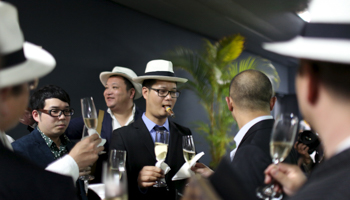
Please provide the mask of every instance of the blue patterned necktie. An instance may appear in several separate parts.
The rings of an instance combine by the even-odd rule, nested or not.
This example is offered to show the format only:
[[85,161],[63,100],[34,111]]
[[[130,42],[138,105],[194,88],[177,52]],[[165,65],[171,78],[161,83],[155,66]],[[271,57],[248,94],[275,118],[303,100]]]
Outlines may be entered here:
[[[157,126],[157,124],[154,128],[154,129],[157,133],[157,131],[163,132],[166,131],[166,128],[162,126]],[[161,134],[160,135],[160,141],[164,141],[164,133],[163,133]]]

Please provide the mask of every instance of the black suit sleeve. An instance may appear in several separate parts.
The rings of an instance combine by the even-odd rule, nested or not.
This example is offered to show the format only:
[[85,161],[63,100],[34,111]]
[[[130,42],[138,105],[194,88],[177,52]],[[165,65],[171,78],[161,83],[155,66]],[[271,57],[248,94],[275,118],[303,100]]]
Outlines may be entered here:
[[241,180],[243,180],[242,184],[246,189],[250,193],[255,193],[257,187],[264,185],[264,171],[272,162],[269,155],[268,155],[258,147],[254,145],[247,145],[241,147],[237,152],[232,163],[233,168],[237,173]]

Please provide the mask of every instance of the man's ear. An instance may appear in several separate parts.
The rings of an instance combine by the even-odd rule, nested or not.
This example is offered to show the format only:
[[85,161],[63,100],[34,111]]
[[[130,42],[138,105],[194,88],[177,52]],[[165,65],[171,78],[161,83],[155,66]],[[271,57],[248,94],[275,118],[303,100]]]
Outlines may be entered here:
[[142,94],[145,100],[147,99],[148,93],[149,91],[147,87],[143,87],[142,90]]
[[134,99],[135,93],[136,95],[136,90],[133,88],[132,88],[129,90],[130,94],[130,99]]
[[277,100],[277,97],[275,96],[271,98],[270,101],[270,111],[272,111]]
[[228,108],[230,111],[231,113],[233,111],[234,107],[233,106],[231,97],[226,97],[225,99],[227,103]]
[[307,69],[307,73],[304,75],[306,79],[307,89],[307,100],[308,100],[310,104],[314,104],[317,102],[319,95],[320,84],[318,76],[315,73],[311,71],[311,67],[309,63],[306,63],[305,66]]
[[38,123],[40,120],[40,115],[38,111],[37,110],[33,110],[32,113],[33,119]]

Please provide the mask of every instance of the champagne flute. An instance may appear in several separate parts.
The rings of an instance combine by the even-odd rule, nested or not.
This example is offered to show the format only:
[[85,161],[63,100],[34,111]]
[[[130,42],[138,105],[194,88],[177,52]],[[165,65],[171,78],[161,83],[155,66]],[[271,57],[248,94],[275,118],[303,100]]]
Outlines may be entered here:
[[82,116],[84,120],[85,126],[89,129],[89,133],[92,132],[96,132],[97,125],[98,123],[97,112],[95,107],[94,102],[92,97],[85,97],[87,98],[82,98],[81,101]]
[[127,183],[127,173],[126,173],[121,177],[113,172],[110,167],[107,167],[107,163],[105,162],[103,163],[102,176],[102,180],[104,184],[105,188],[105,196],[103,199],[101,196],[101,199],[110,200],[127,200],[128,198]]
[[195,154],[195,147],[192,135],[185,135],[187,136],[183,136],[183,144],[182,142],[183,149],[183,153],[185,161],[189,164],[190,167],[191,163],[191,160],[194,158]]
[[[158,130],[156,131],[155,144],[155,150],[156,160],[159,161],[164,161],[166,158],[167,153],[168,149],[169,137],[169,132],[165,130]],[[157,180],[155,185],[152,186],[154,187],[166,187],[167,185],[164,178]]]
[[[283,114],[278,117],[275,122],[272,131],[270,141],[270,153],[272,158],[272,162],[277,165],[281,162],[287,157],[293,146],[295,139],[297,130],[298,122],[298,117],[291,113],[288,114]],[[283,194],[275,192],[274,187],[274,183],[266,185],[257,188],[256,196],[262,199],[268,200],[276,198],[281,199],[283,196]]]
[[[96,131],[98,121],[96,108],[95,107],[94,102],[92,97],[81,98],[81,105],[82,115],[84,122],[85,125],[83,131],[83,138],[88,136]],[[90,175],[86,175],[81,177],[82,180],[93,180],[94,178],[94,176]]]
[[[87,174],[89,175],[84,175],[79,177],[79,179],[86,181],[93,180],[95,177],[93,175]],[[87,137],[89,137],[89,135],[88,130],[84,124],[82,137],[81,141],[82,140]]]
[[120,179],[121,179],[123,174],[124,174],[125,170],[126,155],[126,151],[113,149],[110,151],[109,162],[109,167],[110,169],[113,174],[118,174],[119,178]]

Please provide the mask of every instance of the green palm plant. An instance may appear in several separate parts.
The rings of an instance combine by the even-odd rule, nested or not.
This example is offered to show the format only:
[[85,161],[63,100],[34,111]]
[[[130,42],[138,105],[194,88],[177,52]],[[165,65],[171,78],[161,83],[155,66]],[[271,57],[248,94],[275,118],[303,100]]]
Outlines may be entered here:
[[201,134],[204,135],[210,146],[211,162],[211,167],[215,167],[220,162],[221,158],[225,153],[226,149],[233,138],[228,134],[232,126],[235,122],[230,112],[227,108],[225,98],[229,93],[229,87],[231,79],[240,72],[249,69],[255,69],[258,63],[257,58],[249,57],[239,62],[233,62],[239,57],[243,50],[245,38],[238,34],[228,37],[226,37],[212,44],[209,40],[204,40],[204,49],[201,51],[195,51],[185,48],[178,48],[168,54],[168,58],[173,62],[175,68],[182,69],[188,72],[193,78],[183,85],[183,89],[188,89],[194,92],[200,100],[200,103],[206,111],[210,123],[199,121],[196,122],[196,131]]

